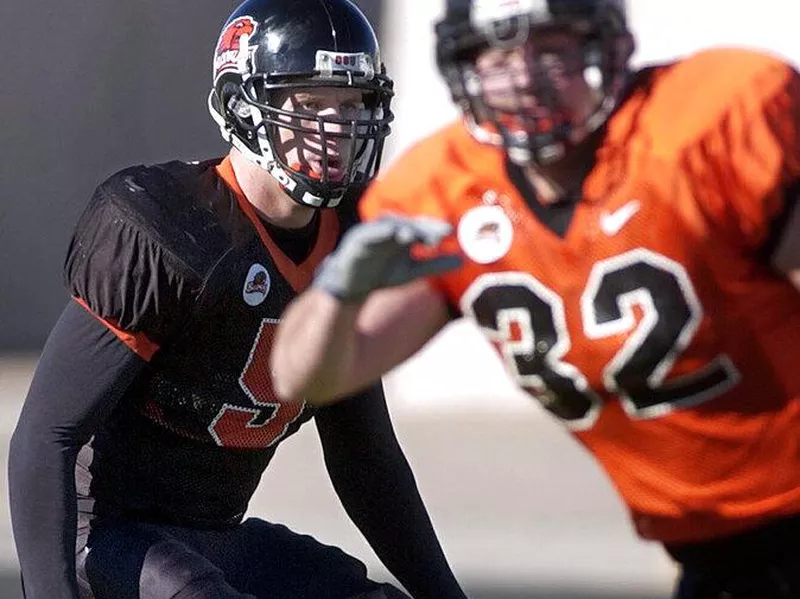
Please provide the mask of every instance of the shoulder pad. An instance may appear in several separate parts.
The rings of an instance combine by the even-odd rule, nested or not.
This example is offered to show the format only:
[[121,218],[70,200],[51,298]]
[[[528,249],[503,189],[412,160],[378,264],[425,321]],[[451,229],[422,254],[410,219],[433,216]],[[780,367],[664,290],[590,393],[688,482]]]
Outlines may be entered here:
[[214,262],[207,249],[219,244],[203,242],[214,235],[213,212],[201,210],[186,186],[166,168],[159,166],[135,166],[116,173],[98,187],[77,223],[66,257],[64,275],[70,293],[84,301],[94,313],[126,331],[143,332],[156,342],[166,337],[171,329],[188,313],[201,286],[207,265]]

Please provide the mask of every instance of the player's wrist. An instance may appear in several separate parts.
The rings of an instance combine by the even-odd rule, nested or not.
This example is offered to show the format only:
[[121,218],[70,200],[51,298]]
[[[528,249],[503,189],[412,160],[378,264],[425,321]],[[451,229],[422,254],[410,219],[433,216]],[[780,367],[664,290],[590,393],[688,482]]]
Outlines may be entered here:
[[349,268],[343,268],[338,263],[335,255],[330,255],[324,259],[318,268],[312,282],[312,287],[320,290],[344,304],[359,304],[364,302],[371,291],[371,289],[357,283],[357,277],[349,275]]

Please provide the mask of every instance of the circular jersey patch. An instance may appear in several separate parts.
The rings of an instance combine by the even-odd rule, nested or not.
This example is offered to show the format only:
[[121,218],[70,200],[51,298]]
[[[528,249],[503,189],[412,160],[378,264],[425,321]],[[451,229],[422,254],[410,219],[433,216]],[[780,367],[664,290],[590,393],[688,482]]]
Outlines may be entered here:
[[260,305],[266,298],[270,288],[271,282],[270,276],[267,270],[263,265],[256,263],[251,266],[248,272],[243,289],[243,299],[249,305],[254,307]]
[[497,261],[507,254],[511,247],[513,239],[513,225],[501,206],[483,206],[476,207],[466,212],[459,222],[457,232],[458,241],[466,255],[475,262],[481,264],[487,264]]

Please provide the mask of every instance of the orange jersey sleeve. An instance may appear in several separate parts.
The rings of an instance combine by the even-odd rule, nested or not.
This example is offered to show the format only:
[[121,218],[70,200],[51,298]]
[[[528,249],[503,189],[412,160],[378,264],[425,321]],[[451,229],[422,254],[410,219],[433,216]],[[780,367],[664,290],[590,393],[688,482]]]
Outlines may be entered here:
[[[367,222],[388,214],[434,217],[449,222],[455,227],[457,221],[448,209],[441,193],[442,175],[448,171],[448,148],[452,140],[454,126],[451,125],[422,140],[410,148],[397,160],[395,164],[370,185],[359,203],[359,213],[362,221]],[[444,240],[440,247],[432,252],[424,252],[425,255],[439,251],[458,252],[459,248],[454,235]],[[433,287],[446,295],[442,276],[432,276],[427,279]]]
[[449,128],[436,132],[431,136],[418,142],[402,154],[392,166],[383,173],[370,185],[359,203],[359,213],[363,221],[373,220],[387,213],[402,214],[408,216],[423,215],[450,220],[436,191],[438,176],[446,167],[443,163],[446,159],[446,149],[450,135]]
[[786,205],[786,189],[800,177],[800,74],[787,64],[769,56],[754,54],[741,54],[736,57],[739,64],[744,60],[743,70],[750,78],[750,91],[739,95],[715,128],[696,144],[686,157],[690,169],[695,169],[699,180],[713,180],[712,192],[701,195],[700,208],[707,216],[713,228],[719,228],[733,242],[747,250],[756,251],[768,242],[773,224],[784,212]]

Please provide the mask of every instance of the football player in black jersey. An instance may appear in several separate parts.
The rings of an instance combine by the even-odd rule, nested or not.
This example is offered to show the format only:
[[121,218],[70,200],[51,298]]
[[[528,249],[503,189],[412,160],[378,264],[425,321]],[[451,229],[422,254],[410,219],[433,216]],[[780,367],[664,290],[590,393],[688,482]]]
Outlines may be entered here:
[[209,109],[232,147],[225,159],[127,168],[100,184],[77,225],[65,263],[65,279],[72,297],[46,343],[12,440],[9,468],[13,526],[26,599],[317,599],[405,597],[398,589],[368,580],[365,565],[340,550],[261,519],[244,517],[249,501],[280,442],[314,418],[330,477],[345,509],[385,565],[414,598],[464,598],[445,558],[393,430],[380,386],[330,409],[280,403],[273,392],[268,360],[275,328],[286,304],[307,286],[314,270],[355,218],[354,198],[378,168],[384,139],[389,132],[392,83],[385,73],[373,28],[350,0],[247,0],[227,19],[215,51]]

